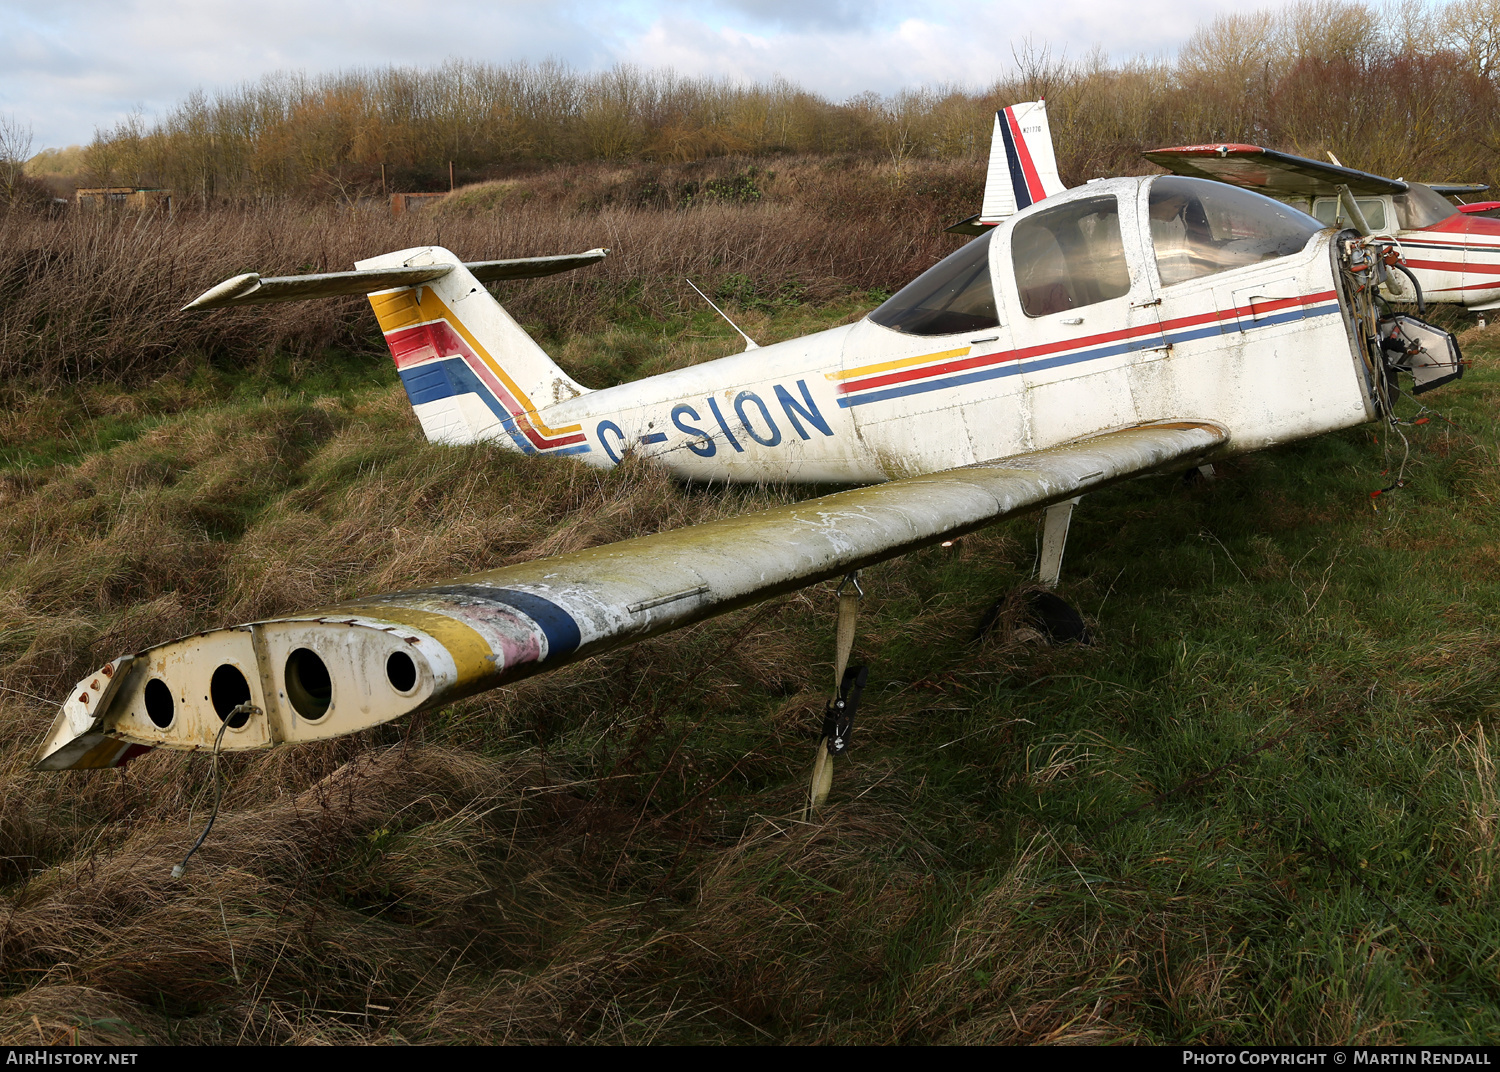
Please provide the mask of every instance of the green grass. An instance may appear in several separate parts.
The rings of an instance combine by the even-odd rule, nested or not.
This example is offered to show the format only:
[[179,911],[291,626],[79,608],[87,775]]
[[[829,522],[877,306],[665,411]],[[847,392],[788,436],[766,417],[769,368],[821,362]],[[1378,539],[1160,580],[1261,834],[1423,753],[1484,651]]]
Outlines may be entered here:
[[[829,681],[834,611],[831,589],[816,588],[348,740],[229,760],[226,812],[183,884],[165,875],[199,830],[211,785],[203,757],[152,754],[123,772],[42,776],[21,768],[48,708],[8,692],[0,707],[13,761],[0,814],[5,943],[0,952],[0,1033],[8,1043],[62,1037],[175,1041],[381,1041],[1483,1043],[1500,1036],[1500,793],[1491,751],[1500,696],[1498,349],[1475,337],[1467,378],[1426,398],[1445,418],[1407,426],[1406,486],[1373,499],[1403,457],[1399,437],[1375,425],[1229,461],[1209,486],[1151,477],[1087,497],[1074,516],[1061,593],[1090,618],[1095,645],[1046,647],[975,630],[992,602],[1029,584],[1040,527],[1034,514],[867,571],[856,655],[872,678],[829,805],[811,824],[796,819]],[[778,499],[778,489],[686,490],[637,465],[605,476],[489,450],[423,445],[387,367],[350,354],[321,363],[200,372],[130,392],[12,396],[40,409],[15,408],[1,473],[10,499],[0,580],[0,643],[7,687],[54,697],[97,660],[183,631],[739,511]],[[673,325],[642,318],[554,348],[589,383],[678,366],[740,349],[711,311]],[[861,311],[850,305],[732,310],[762,342],[838,323]]]

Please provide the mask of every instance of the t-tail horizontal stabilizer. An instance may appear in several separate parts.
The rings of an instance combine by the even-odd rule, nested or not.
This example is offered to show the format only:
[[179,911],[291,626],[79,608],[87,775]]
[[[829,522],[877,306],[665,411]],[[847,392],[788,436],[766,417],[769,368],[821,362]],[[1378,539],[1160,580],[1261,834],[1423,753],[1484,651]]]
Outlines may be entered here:
[[204,293],[184,309],[201,310],[347,295],[368,296],[424,434],[431,442],[459,444],[490,440],[526,453],[583,453],[589,450],[581,424],[551,427],[538,413],[554,403],[587,393],[587,389],[570,378],[526,333],[483,286],[492,281],[547,276],[601,262],[610,251],[598,248],[577,254],[462,263],[451,251],[434,246],[402,250],[358,262],[353,271],[264,279],[254,272],[232,278]]
[[92,674],[70,692],[45,742],[38,766],[50,770],[114,766],[149,748],[234,751],[341,736],[486,690],[830,578],[981,528],[1013,513],[1051,505],[1141,473],[1198,465],[1227,442],[1225,432],[1211,423],[1180,422],[1136,427],[1005,459],[905,479],[483,573],[436,586],[363,598],[321,610],[204,633],[148,649]]
[[[283,277],[262,278],[258,273],[241,274],[214,286],[184,307],[184,311],[202,310],[351,295],[365,295],[392,288],[413,286],[442,278],[453,270],[454,265],[407,266]],[[578,254],[561,255],[478,262],[464,262],[463,266],[481,283],[548,276],[594,264],[604,259],[610,250],[598,248]]]

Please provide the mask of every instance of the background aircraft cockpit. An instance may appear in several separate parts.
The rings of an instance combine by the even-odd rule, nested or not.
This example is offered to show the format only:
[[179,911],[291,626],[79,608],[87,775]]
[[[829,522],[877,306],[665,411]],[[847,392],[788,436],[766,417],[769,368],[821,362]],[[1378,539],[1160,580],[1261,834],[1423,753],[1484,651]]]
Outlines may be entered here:
[[[1459,210],[1446,198],[1422,183],[1409,183],[1409,190],[1400,194],[1356,198],[1356,204],[1374,232],[1388,232],[1394,230],[1417,230],[1430,228],[1453,216],[1459,215]],[[1348,213],[1338,198],[1325,196],[1312,199],[1312,214],[1326,226],[1349,226]]]

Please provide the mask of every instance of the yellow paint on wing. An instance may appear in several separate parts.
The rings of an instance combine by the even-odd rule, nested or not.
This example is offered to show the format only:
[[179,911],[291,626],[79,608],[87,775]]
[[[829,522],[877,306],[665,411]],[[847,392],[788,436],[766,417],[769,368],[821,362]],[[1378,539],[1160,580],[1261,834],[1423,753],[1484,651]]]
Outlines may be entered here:
[[461,687],[494,675],[497,669],[490,646],[480,634],[467,625],[448,615],[406,606],[383,603],[362,604],[354,603],[341,605],[327,615],[332,619],[355,616],[392,622],[425,632],[443,645],[453,659],[458,673],[457,685]]
[[101,740],[71,765],[70,769],[107,769],[115,766],[121,754],[129,747],[131,742],[101,735]]
[[970,346],[956,349],[873,364],[827,374],[830,380],[844,380],[899,369],[930,362],[967,356],[970,352]]

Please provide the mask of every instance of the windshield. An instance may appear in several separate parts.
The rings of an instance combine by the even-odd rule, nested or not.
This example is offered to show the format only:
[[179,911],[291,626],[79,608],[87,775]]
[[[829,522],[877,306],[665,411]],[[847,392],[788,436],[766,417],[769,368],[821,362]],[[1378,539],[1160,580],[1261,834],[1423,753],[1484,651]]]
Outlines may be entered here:
[[869,318],[877,324],[904,333],[923,336],[942,335],[996,327],[999,322],[989,270],[989,246],[993,228],[933,266],[872,312]]
[[1412,182],[1407,192],[1394,197],[1399,224],[1402,229],[1421,229],[1431,227],[1450,217],[1458,214],[1458,210],[1444,197],[1425,185]]
[[1170,285],[1297,253],[1325,226],[1312,216],[1258,193],[1214,181],[1163,175],[1153,180],[1148,200],[1152,240],[1162,285]]
[[[1339,198],[1318,198],[1313,207],[1313,215],[1325,226],[1333,226],[1341,228],[1352,226],[1348,213]],[[1356,198],[1355,203],[1373,232],[1385,231],[1388,227],[1383,199],[1378,198]]]

